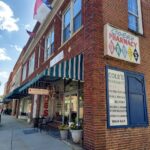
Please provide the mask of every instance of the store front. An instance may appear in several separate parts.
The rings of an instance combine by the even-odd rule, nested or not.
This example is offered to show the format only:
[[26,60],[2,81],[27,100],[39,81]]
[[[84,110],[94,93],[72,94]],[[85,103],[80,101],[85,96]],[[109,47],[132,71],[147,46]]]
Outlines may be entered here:
[[[67,80],[60,80],[54,83],[53,83],[52,87],[56,89],[53,91],[53,95],[50,91],[51,94],[48,97],[46,101],[45,98],[46,97],[48,96],[40,96],[40,102],[39,117],[48,117],[52,120],[54,120],[65,124],[69,124],[72,122],[76,123],[77,124],[82,124],[83,122],[83,83],[80,83],[77,81]],[[80,84],[80,88],[79,89],[79,84]]]
[[30,96],[27,97],[25,97],[20,100],[19,117],[18,115],[19,120],[20,119],[24,119],[28,121],[26,122],[30,122],[31,121],[31,117],[32,105],[32,100],[31,102],[32,97]]

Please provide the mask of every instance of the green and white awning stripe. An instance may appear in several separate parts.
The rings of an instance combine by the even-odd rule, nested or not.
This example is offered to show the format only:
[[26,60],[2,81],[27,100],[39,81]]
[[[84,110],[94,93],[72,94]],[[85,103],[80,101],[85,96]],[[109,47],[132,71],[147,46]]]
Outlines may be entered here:
[[81,55],[78,55],[70,59],[57,64],[54,66],[50,68],[50,79],[51,77],[62,78],[71,79],[75,80],[79,80],[83,81],[84,79],[84,73],[83,58],[83,54],[79,54]]
[[48,70],[46,69],[38,75],[30,81],[25,84],[24,86],[19,89],[19,92],[21,92],[26,89],[30,87],[42,78],[42,77],[47,76],[48,72]]

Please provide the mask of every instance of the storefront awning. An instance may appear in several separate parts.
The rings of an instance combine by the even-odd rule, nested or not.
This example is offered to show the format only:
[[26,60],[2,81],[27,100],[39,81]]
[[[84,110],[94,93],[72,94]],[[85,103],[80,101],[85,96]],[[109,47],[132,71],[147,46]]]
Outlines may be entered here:
[[45,70],[34,78],[30,81],[26,83],[23,87],[19,89],[19,93],[22,94],[22,92],[30,87],[44,77],[48,75],[48,69]]
[[[9,101],[9,99],[17,99],[26,96],[28,94],[27,89],[31,87],[38,87],[38,85],[35,85],[40,81],[46,80],[45,81],[46,83],[53,82],[62,78],[64,79],[68,79],[84,81],[84,71],[83,58],[83,54],[80,54],[68,60],[66,60],[57,64],[53,66],[48,69],[45,69],[45,70],[30,81],[21,86],[17,88],[6,96],[4,99]],[[48,77],[48,81],[47,79]]]
[[18,98],[25,96],[23,95],[24,94],[20,95],[19,90],[22,86],[21,86],[19,87],[18,87],[11,92],[3,98],[3,102],[6,103],[4,102],[8,102],[12,99],[20,99]]
[[77,80],[84,81],[84,69],[83,58],[83,54],[79,54],[81,55],[78,55],[70,59],[59,63],[52,67],[51,66],[49,70],[50,72],[50,78],[54,77],[57,78],[64,78],[68,79]]
[[3,100],[4,104],[6,102],[8,102],[12,99],[18,99],[22,97],[26,96],[29,94],[24,90],[26,90],[31,86],[41,79],[41,78],[45,77],[48,73],[48,69],[45,70],[34,78],[34,79],[26,83],[15,89],[7,95],[6,95]]

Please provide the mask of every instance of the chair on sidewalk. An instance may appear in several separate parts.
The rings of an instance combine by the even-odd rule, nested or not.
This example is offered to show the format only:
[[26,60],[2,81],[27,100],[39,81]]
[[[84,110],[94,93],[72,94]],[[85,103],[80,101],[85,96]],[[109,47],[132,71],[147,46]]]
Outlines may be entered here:
[[40,119],[39,122],[39,128],[41,133],[43,131],[41,130],[46,131],[48,132],[49,128],[48,130],[48,124],[54,121],[49,117],[46,118]]

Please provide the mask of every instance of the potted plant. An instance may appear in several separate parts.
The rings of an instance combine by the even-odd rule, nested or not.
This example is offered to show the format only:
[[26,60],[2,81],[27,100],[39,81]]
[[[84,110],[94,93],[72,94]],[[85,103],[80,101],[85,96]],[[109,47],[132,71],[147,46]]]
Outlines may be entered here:
[[72,125],[71,123],[70,130],[73,142],[75,143],[79,143],[81,141],[82,135],[82,130],[83,132],[82,127],[83,126],[76,125],[78,124],[73,123]]
[[62,140],[66,140],[68,136],[68,132],[69,126],[65,124],[63,124],[58,127],[60,131],[60,135]]

